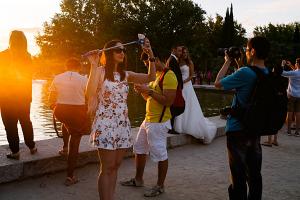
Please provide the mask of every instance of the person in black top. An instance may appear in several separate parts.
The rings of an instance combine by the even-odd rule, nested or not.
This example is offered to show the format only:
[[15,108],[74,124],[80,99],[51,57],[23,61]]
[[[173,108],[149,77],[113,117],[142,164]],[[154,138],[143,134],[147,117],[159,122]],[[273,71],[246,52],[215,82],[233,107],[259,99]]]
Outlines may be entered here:
[[30,119],[30,108],[32,97],[32,60],[30,55],[27,50],[27,40],[23,32],[15,30],[11,32],[9,43],[9,48],[1,52],[0,53],[0,81],[1,85],[0,92],[0,104],[2,120],[5,128],[11,153],[7,155],[7,158],[14,159],[19,159],[20,155],[19,150],[19,140],[17,124],[19,120],[21,125],[25,142],[29,149],[31,154],[35,154],[38,150],[35,146],[32,123]]
[[[166,67],[172,70],[175,74],[178,82],[178,86],[176,87],[181,87],[179,88],[183,89],[183,83],[181,71],[179,65],[179,61],[182,55],[182,46],[177,45],[173,47],[172,46],[172,50],[171,54],[166,63]],[[172,116],[171,122],[172,128],[173,129],[168,132],[171,134],[179,134],[174,130],[174,126],[173,128],[175,118],[176,117]]]

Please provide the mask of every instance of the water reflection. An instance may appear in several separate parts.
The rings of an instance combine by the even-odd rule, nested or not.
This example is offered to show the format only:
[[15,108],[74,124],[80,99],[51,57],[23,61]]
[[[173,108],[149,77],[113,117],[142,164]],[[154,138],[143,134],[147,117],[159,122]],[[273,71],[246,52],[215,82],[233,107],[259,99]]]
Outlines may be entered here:
[[[41,140],[56,137],[56,134],[53,128],[52,117],[52,112],[49,107],[47,100],[48,96],[48,89],[50,85],[51,81],[41,80],[33,80],[33,100],[31,106],[31,119],[33,123],[34,133],[35,140]],[[204,115],[208,117],[209,116],[218,115],[218,109],[230,104],[232,98],[232,94],[225,94],[213,92],[201,89],[197,89],[196,92],[202,108]],[[144,119],[145,113],[145,101],[138,95],[133,92],[131,88],[128,98],[129,117],[133,127],[138,127]],[[0,124],[0,144],[7,144],[6,136],[5,132],[4,127],[1,119]],[[20,134],[20,139],[23,143],[23,138],[20,125],[18,124]]]

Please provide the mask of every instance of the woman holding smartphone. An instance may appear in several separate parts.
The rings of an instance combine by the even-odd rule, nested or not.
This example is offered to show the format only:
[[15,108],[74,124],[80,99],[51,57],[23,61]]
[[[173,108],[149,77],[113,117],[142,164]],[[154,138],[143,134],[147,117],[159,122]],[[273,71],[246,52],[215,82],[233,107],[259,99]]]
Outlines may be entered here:
[[[87,86],[87,96],[89,103],[88,110],[94,120],[92,125],[91,140],[92,145],[98,148],[98,153],[100,161],[100,173],[98,179],[98,187],[99,195],[101,200],[113,200],[117,178],[117,173],[127,149],[132,146],[131,129],[130,122],[128,117],[127,98],[129,90],[128,82],[143,84],[155,80],[155,74],[156,72],[154,62],[150,62],[149,67],[148,74],[138,73],[130,71],[126,71],[126,50],[120,40],[113,40],[106,43],[104,48],[116,47],[103,52],[99,61],[99,54],[90,55],[88,58],[91,64],[91,70]],[[144,52],[148,54],[150,58],[154,59],[149,40],[146,37],[145,43],[142,47]],[[100,60],[100,66],[98,65]]]

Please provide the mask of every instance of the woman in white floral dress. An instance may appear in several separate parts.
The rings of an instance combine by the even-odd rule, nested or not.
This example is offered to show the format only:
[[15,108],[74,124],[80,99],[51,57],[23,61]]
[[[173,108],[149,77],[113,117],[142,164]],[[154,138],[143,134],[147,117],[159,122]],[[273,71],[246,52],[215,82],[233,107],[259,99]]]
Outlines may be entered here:
[[[98,67],[99,59],[99,54],[97,53],[88,57],[91,64],[91,69],[87,89],[87,95],[89,103],[89,111],[94,119],[93,122],[91,136],[92,145],[98,148],[98,153],[101,165],[98,181],[98,187],[99,195],[101,200],[112,200],[113,198],[116,185],[117,175],[118,169],[126,152],[126,150],[132,146],[131,129],[130,122],[128,117],[127,98],[129,89],[128,82],[143,84],[155,80],[155,69],[154,62],[150,62],[148,74],[137,73],[125,70],[126,62],[125,49],[120,40],[113,40],[105,44],[104,48],[107,48],[117,46],[117,48],[103,52],[100,61],[100,67]],[[149,40],[145,38],[145,43],[143,46],[143,51],[149,55],[149,57],[154,59]]]

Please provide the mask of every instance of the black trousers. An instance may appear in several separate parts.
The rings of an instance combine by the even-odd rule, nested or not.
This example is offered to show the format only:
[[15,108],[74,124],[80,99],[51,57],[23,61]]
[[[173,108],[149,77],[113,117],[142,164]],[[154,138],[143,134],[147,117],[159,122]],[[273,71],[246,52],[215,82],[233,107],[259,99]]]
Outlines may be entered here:
[[[260,137],[250,137],[246,136],[242,133],[234,132],[227,132],[227,146],[229,162],[231,174],[231,178],[232,184],[228,187],[229,197],[230,200],[261,200],[262,196],[262,178],[261,174],[262,156],[262,152],[260,142]],[[247,183],[248,185],[248,196],[247,193]]]
[[35,146],[33,131],[32,123],[30,119],[30,107],[31,103],[29,102],[24,102],[4,101],[6,102],[1,102],[0,106],[1,110],[1,115],[2,119],[6,132],[8,143],[12,153],[16,153],[19,152],[19,138],[17,125],[18,121],[19,121],[21,125],[25,143],[30,149],[34,148]]
[[89,131],[90,125],[90,121],[87,114],[87,107],[84,105],[75,105],[57,104],[55,108],[54,109],[54,114],[57,119],[61,122],[63,123],[64,131],[64,148],[66,145],[67,139],[70,135],[68,154],[68,159],[67,176],[69,177],[73,177],[74,175],[74,170],[76,166],[79,148],[80,143],[82,135],[85,134],[90,133],[90,129]]

